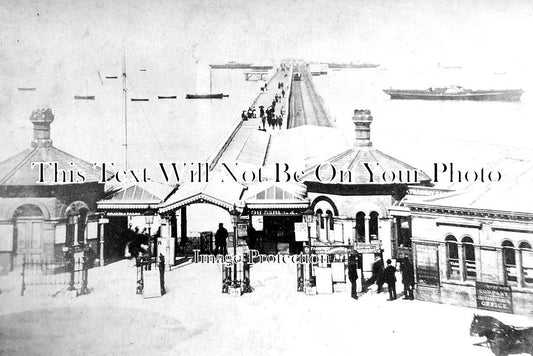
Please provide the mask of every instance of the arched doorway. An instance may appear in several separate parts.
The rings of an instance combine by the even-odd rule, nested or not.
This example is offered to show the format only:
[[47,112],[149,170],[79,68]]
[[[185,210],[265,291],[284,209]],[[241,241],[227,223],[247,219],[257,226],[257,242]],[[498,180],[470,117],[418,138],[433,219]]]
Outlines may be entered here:
[[43,247],[43,228],[44,216],[42,211],[38,206],[30,204],[26,204],[17,208],[13,214],[14,228],[14,234],[13,238],[15,251],[14,262],[15,265],[21,265],[25,255],[27,259],[39,260],[41,258]]

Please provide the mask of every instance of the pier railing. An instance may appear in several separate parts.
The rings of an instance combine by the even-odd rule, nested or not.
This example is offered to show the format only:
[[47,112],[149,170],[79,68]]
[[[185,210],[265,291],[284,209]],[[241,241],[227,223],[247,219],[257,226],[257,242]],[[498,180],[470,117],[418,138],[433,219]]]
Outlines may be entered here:
[[[210,170],[213,170],[218,162],[218,161],[231,142],[233,138],[240,128],[243,122],[240,116],[239,116],[223,136],[223,138],[215,148],[207,160],[208,165]],[[260,97],[263,93],[259,93],[253,101],[251,106],[255,106]],[[272,79],[276,76],[277,72],[276,70],[270,77],[267,82],[270,86]]]

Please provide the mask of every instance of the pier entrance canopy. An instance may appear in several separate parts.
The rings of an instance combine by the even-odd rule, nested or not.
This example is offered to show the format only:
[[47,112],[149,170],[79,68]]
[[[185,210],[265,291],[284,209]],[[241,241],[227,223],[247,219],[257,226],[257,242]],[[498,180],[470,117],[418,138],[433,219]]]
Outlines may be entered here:
[[259,234],[259,238],[255,247],[265,253],[297,253],[303,250],[302,242],[295,242],[294,223],[298,222],[302,222],[302,213],[309,205],[309,201],[306,197],[306,189],[304,185],[283,183],[264,182],[255,184],[250,186],[244,197],[245,207],[242,215],[248,215],[252,225]]

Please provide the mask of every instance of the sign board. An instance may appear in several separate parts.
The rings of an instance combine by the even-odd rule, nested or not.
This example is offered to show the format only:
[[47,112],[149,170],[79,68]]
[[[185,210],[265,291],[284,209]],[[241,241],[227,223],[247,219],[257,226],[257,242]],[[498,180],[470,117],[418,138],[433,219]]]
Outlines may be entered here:
[[500,312],[513,313],[511,287],[497,284],[480,282],[476,282],[476,292],[477,308],[480,309]]
[[0,251],[12,251],[13,249],[13,225],[11,224],[0,224]]
[[381,245],[379,244],[365,243],[357,243],[355,246],[355,250],[359,253],[365,254],[369,254],[380,253],[381,251]]
[[329,294],[333,293],[333,289],[332,274],[331,268],[326,268],[316,267],[315,269],[316,281],[316,285],[317,293]]
[[416,252],[416,279],[418,284],[427,286],[440,287],[440,276],[438,256],[438,245],[415,244]]
[[294,222],[295,241],[309,241],[308,237],[307,224],[303,222],[296,222],[295,224]]
[[484,246],[480,246],[480,260],[484,262],[479,266],[480,271],[480,275],[479,279],[485,282],[497,283],[500,282],[499,269],[500,259],[498,251],[496,248],[488,248]]
[[315,223],[311,223],[313,224],[310,224],[310,237],[313,238],[317,238],[317,231],[316,227],[317,227]]
[[64,224],[59,224],[55,226],[55,243],[57,244],[61,244],[66,243],[66,225]]
[[160,297],[161,295],[160,276],[158,270],[152,270],[150,271],[144,271],[143,278],[143,297],[146,298]]
[[345,267],[344,262],[332,262],[331,264],[332,272],[332,276],[333,282],[346,282],[345,275]]

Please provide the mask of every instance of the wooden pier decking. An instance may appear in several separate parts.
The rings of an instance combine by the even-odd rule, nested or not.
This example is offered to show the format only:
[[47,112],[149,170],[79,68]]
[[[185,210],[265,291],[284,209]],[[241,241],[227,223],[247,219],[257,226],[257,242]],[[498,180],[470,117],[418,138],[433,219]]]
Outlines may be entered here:
[[[300,126],[311,125],[325,127],[333,127],[323,106],[321,98],[316,94],[312,81],[311,75],[304,65],[297,68],[283,71],[279,70],[268,80],[268,89],[264,92],[260,92],[254,101],[249,106],[243,105],[243,110],[247,110],[248,106],[256,108],[256,117],[245,121],[238,118],[222,139],[208,159],[210,169],[214,169],[217,164],[222,163],[233,164],[237,162],[261,167],[265,164],[272,142],[278,142],[277,138],[283,131]],[[284,82],[285,96],[276,106],[276,116],[283,106],[285,112],[282,128],[277,127],[273,129],[265,125],[266,131],[261,130],[262,124],[259,115],[259,107],[263,106],[265,110],[271,105],[276,93],[281,94],[281,89],[277,88],[278,82]],[[301,75],[301,81],[293,81],[293,71],[299,71]]]

